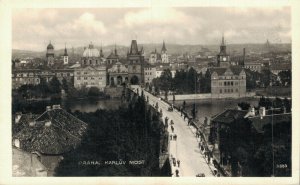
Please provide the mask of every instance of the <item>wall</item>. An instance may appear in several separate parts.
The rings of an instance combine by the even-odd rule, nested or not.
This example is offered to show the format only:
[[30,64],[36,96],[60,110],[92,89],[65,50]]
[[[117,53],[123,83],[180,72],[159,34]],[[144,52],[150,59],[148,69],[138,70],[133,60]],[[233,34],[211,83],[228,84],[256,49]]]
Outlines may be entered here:
[[[191,94],[175,95],[175,100],[185,100],[202,99],[219,98],[236,98],[247,97],[251,97],[255,96],[255,92],[248,92],[244,94],[232,93],[228,94],[212,95],[211,93],[199,94]],[[168,95],[168,100],[171,101],[173,100],[173,95]],[[161,98],[164,98],[164,95],[161,95]]]
[[[183,100],[198,99],[207,99],[211,98],[211,94],[209,93],[205,94],[187,94],[179,95],[175,95],[175,100]],[[168,100],[171,101],[173,100],[173,95],[168,95]],[[164,95],[162,95],[161,98],[164,98]]]

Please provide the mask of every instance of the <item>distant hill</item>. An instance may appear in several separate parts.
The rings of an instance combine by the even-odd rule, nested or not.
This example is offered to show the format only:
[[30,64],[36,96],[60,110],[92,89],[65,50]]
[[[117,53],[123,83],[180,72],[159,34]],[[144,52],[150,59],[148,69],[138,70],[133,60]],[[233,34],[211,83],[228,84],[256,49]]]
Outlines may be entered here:
[[[206,48],[212,52],[212,54],[216,54],[219,50],[219,45],[188,45],[170,44],[166,43],[166,47],[169,54],[174,55],[180,55],[186,53],[195,54],[203,49],[201,48]],[[230,54],[242,54],[243,48],[246,48],[246,52],[254,52],[258,53],[266,51],[265,44],[228,44],[227,47],[227,52]],[[13,49],[12,52],[12,59],[29,57],[34,58],[44,58],[46,54],[46,49],[44,52],[40,52],[23,50],[19,50]],[[150,53],[156,49],[159,54],[161,52],[162,44],[138,44],[139,50],[143,46],[146,56],[149,56]],[[272,47],[277,51],[291,51],[291,44],[273,44]],[[84,50],[84,47],[78,47],[76,48],[68,48],[68,54],[71,55],[73,54],[77,56],[81,56]],[[130,46],[117,45],[116,47],[118,53],[121,57],[125,57]],[[113,44],[108,46],[104,46],[102,47],[105,58],[114,50],[115,46]],[[59,56],[64,53],[64,49],[55,50],[55,56]],[[100,49],[100,46],[94,46],[99,49]]]

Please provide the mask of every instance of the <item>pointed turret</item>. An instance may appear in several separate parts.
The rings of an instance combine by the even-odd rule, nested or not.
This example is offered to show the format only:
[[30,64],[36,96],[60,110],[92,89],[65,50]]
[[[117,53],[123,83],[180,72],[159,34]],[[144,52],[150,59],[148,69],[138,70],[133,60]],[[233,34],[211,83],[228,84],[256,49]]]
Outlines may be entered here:
[[104,58],[104,56],[102,46],[102,42],[101,44],[100,53],[100,57],[103,58]]
[[225,46],[224,33],[222,35],[222,41],[221,46]]
[[162,53],[165,53],[167,51],[164,40],[163,42],[162,51],[161,49]]
[[227,55],[226,52],[226,47],[225,43],[224,34],[222,36],[222,41],[220,47],[220,53],[218,54],[223,55]]
[[131,46],[130,49],[130,53],[131,55],[135,55],[139,54],[138,50],[137,41],[136,40],[132,40]]
[[116,43],[115,45],[115,49],[114,52],[116,56],[117,54]]
[[68,56],[66,45],[65,43],[64,56]]

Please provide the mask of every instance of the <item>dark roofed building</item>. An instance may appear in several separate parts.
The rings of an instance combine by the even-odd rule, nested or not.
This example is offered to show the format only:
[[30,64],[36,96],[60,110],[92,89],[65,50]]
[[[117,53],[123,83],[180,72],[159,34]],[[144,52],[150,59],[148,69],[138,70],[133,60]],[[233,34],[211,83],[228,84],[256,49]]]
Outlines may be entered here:
[[85,132],[87,127],[86,123],[80,120],[69,113],[57,106],[51,109],[49,107],[43,114],[38,117],[34,119],[27,119],[28,123],[22,122],[24,128],[14,135],[14,139],[19,139],[19,147],[24,150],[30,152],[37,151],[44,154],[49,154],[53,155],[60,154],[67,152],[73,149],[80,144],[82,136]]
[[81,144],[81,141],[87,129],[88,124],[84,122],[75,117],[71,114],[62,109],[61,109],[59,105],[53,105],[52,108],[48,106],[45,112],[39,116],[34,118],[26,116],[20,118],[17,124],[22,125],[22,129],[18,132],[13,135],[13,145],[18,149],[30,153],[36,153],[40,162],[46,167],[48,176],[52,176],[55,168],[56,168],[63,154],[71,151]]
[[252,127],[256,133],[261,134],[265,133],[264,132],[264,127],[269,124],[275,124],[284,122],[289,123],[290,123],[292,118],[291,117],[291,113],[286,113],[282,114],[276,114],[261,116],[248,117],[249,120],[251,121]]
[[[260,107],[259,113],[254,108],[250,108],[249,111],[234,109],[225,110],[211,119],[209,141],[214,147],[213,152],[214,158],[230,175],[232,168],[232,162],[231,160],[235,152],[237,152],[236,148],[231,147],[233,143],[237,146],[253,152],[260,152],[258,148],[262,146],[266,141],[271,139],[270,137],[274,137],[274,142],[276,146],[281,145],[286,148],[282,151],[288,152],[291,138],[288,131],[291,127],[291,113],[269,114],[271,115],[266,114],[268,111],[264,107]],[[237,175],[244,176],[244,172],[242,169],[243,166],[248,164],[242,164],[238,169]],[[239,158],[235,159],[240,162],[244,160],[243,156],[239,156],[243,158]],[[274,135],[271,136],[271,125],[274,131]],[[281,153],[277,153],[276,156],[286,156]]]

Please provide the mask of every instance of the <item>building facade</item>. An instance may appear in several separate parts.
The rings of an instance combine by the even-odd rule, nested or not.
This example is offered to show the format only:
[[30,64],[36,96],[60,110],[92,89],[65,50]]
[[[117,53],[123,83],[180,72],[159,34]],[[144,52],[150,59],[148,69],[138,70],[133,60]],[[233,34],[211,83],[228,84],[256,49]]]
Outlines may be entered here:
[[92,87],[97,87],[100,91],[104,91],[104,89],[106,86],[106,77],[107,79],[106,67],[102,66],[95,66],[97,67],[91,66],[87,66],[83,67],[75,68],[74,73],[74,87],[78,89],[82,88],[83,87],[89,88]]
[[108,75],[109,85],[112,86],[121,86],[123,84],[127,84],[128,82],[128,69],[127,65],[125,65],[120,62],[116,62],[112,67],[108,69]]
[[244,70],[242,68],[238,67],[230,67],[226,68],[210,68],[211,80],[211,94],[213,98],[232,98],[245,97],[246,95],[246,74]]
[[155,51],[150,53],[149,59],[149,63],[151,64],[155,64],[157,62],[158,58],[158,54],[155,48]]
[[262,64],[255,62],[245,62],[244,67],[246,69],[248,69],[252,71],[261,73],[262,68]]
[[115,47],[114,51],[112,51],[110,55],[106,58],[106,64],[109,65],[113,65],[113,64],[118,62],[119,60],[119,55],[118,57],[116,46]]
[[153,79],[156,78],[156,68],[155,66],[150,64],[146,64],[144,68],[144,70],[145,84],[149,83],[148,84],[152,83]]
[[40,82],[40,75],[41,71],[38,69],[13,69],[12,74],[12,88],[15,89],[16,89],[23,85],[30,85],[28,84],[34,85],[38,85]]

